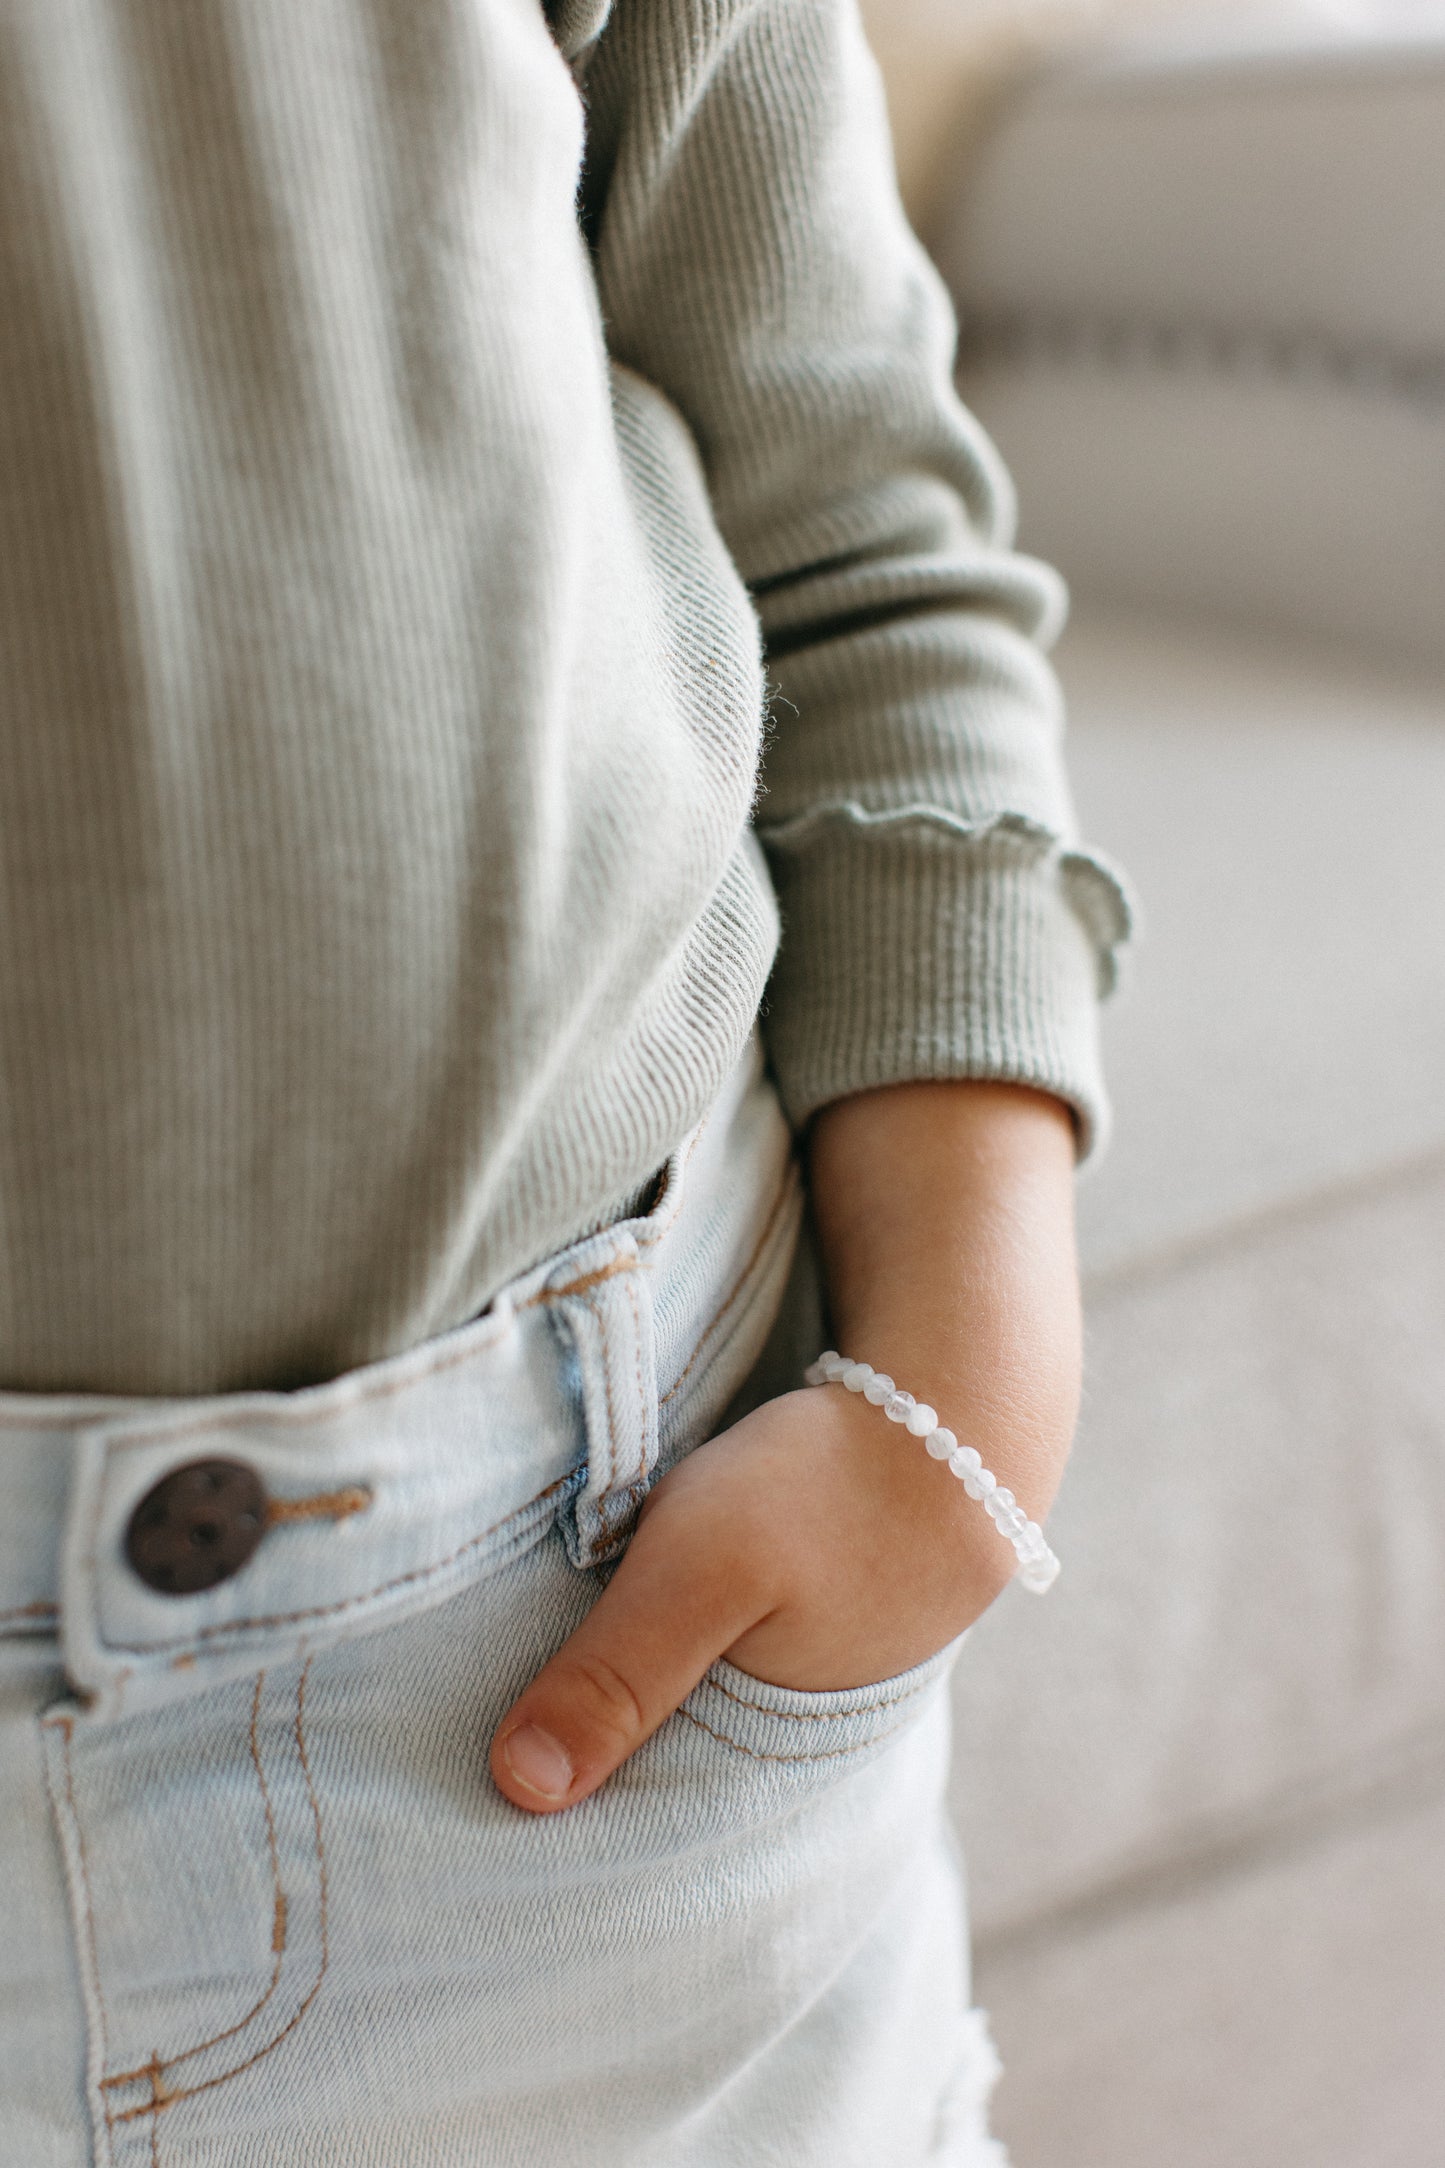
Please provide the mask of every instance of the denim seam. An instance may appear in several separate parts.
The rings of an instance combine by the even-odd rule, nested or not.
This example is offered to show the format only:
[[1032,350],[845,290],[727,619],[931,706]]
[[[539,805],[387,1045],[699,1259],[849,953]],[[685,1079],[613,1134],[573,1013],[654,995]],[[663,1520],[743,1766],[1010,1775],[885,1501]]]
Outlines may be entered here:
[[[633,1320],[634,1379],[636,1394],[636,1414],[638,1427],[639,1453],[645,1455],[647,1423],[647,1387],[643,1372],[642,1355],[642,1309],[639,1280],[635,1271],[625,1285]],[[652,1470],[641,1461],[627,1485],[616,1488],[615,1495],[628,1501],[646,1496]]]
[[678,1712],[694,1725],[716,1740],[753,1759],[764,1762],[793,1765],[805,1765],[826,1760],[852,1757],[861,1754],[877,1743],[907,1728],[906,1723],[901,1721],[852,1744],[811,1753],[768,1752],[747,1745],[732,1735],[717,1729],[686,1708],[680,1708]]
[[262,1799],[273,1882],[273,1944],[274,1960],[270,1985],[239,2021],[190,2047],[164,2058],[155,2055],[149,2064],[102,2079],[102,2089],[110,2089],[151,2075],[153,2085],[165,2073],[245,2029],[271,2001],[279,1985],[285,1951],[285,1897],[281,1877],[279,1850],[273,1806],[259,1750],[258,1730],[261,1699],[267,1672],[263,1670],[257,1674],[248,1733],[248,1744]]
[[[581,1297],[596,1321],[600,1345],[609,1431],[607,1477],[599,1492],[586,1503],[586,1510],[595,1527],[586,1541],[594,1565],[613,1555],[617,1547],[617,1534],[605,1525],[602,1507],[609,1501],[639,1500],[646,1495],[651,1471],[643,1467],[625,1486],[618,1481],[616,1412],[612,1382],[612,1349],[604,1315],[589,1293]],[[639,1421],[645,1423],[645,1391],[641,1359],[641,1316],[635,1265],[628,1261],[627,1267],[633,1274],[626,1286],[634,1322],[634,1347]]]
[[[369,1603],[397,1589],[438,1577],[509,1524],[525,1515],[573,1482],[572,1475],[558,1478],[525,1504],[471,1537],[441,1560],[412,1569],[394,1578],[329,1605],[239,1619],[196,1628],[190,1635],[178,1636],[178,1642],[209,1640],[241,1631],[300,1624],[333,1616]],[[123,1648],[140,1656],[157,1655],[178,1643],[139,1645],[101,1641],[107,1649]]]
[[[647,1390],[643,1375],[641,1342],[643,1337],[642,1314],[638,1280],[635,1274],[627,1283],[628,1301],[633,1314],[634,1336],[634,1362],[639,1432],[640,1440],[646,1441]],[[645,1475],[647,1471],[642,1467],[638,1475]]]
[[765,1702],[747,1698],[708,1676],[701,1683],[738,1705],[781,1721],[803,1721],[826,1722],[868,1714],[881,1709],[901,1706],[929,1690],[934,1681],[931,1677],[910,1688],[901,1694],[860,1703],[829,1711],[800,1711],[780,1710]]
[[[647,1385],[643,1374],[642,1351],[643,1326],[640,1281],[635,1273],[626,1283],[628,1299],[633,1319],[634,1378],[636,1393],[636,1415],[638,1430],[638,1452],[641,1458],[632,1479],[621,1494],[629,1499],[640,1492],[645,1495],[651,1472],[646,1462],[647,1418]],[[653,1368],[653,1390],[656,1394],[655,1350]]]
[[231,2069],[114,2116],[114,2123],[128,2122],[147,2114],[158,2117],[161,2112],[182,2101],[213,2089],[247,2072],[277,2049],[300,2024],[317,1997],[329,1967],[329,1897],[328,1874],[322,1819],[304,1736],[305,1689],[312,1662],[308,1659],[299,1676],[294,1731],[298,1754],[312,1812],[317,1849],[320,1958],[316,1976],[291,2018],[264,2046]]
[[[75,1795],[71,1746],[74,1724],[69,1715],[43,1720],[60,1734],[64,1800],[63,1822],[72,1837],[79,1887],[75,1892],[80,1915],[83,1971],[88,1976],[99,2039],[95,2042],[95,2099],[101,2110],[103,2125],[108,2129],[109,2120],[100,2088],[100,2074],[108,2057],[110,2018],[103,1988],[96,1936],[94,1907],[88,1853]],[[52,1783],[51,1790],[56,1807],[60,1807]]]
[[[595,1536],[603,1535],[601,1504],[613,1488],[617,1473],[616,1449],[617,1445],[617,1421],[613,1393],[613,1368],[611,1343],[602,1311],[592,1296],[583,1298],[593,1316],[599,1338],[607,1419],[606,1472],[599,1490],[588,1504],[589,1518],[595,1522]],[[589,1435],[587,1443],[590,1474],[592,1443]]]

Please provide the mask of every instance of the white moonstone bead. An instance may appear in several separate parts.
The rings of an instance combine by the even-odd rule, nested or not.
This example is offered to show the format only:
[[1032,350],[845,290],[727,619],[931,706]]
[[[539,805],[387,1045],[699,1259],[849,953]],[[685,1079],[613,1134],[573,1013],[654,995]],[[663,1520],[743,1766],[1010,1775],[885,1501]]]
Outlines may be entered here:
[[980,1452],[972,1446],[960,1446],[953,1432],[939,1424],[936,1410],[895,1386],[890,1376],[829,1349],[806,1368],[803,1379],[810,1384],[841,1382],[851,1393],[862,1393],[872,1405],[881,1407],[888,1418],[922,1441],[931,1458],[945,1462],[971,1498],[982,1501],[991,1518],[1016,1551],[1019,1578],[1027,1589],[1042,1594],[1059,1575],[1060,1563],[1047,1544],[1040,1524],[1029,1519],[1014,1497],[982,1463]]

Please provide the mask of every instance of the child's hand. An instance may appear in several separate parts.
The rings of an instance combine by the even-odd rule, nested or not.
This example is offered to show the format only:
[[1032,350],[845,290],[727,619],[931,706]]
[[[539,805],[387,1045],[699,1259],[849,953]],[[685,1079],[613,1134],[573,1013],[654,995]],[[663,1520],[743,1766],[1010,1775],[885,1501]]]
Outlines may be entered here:
[[[784,1394],[693,1452],[649,1494],[628,1550],[592,1611],[502,1720],[490,1753],[493,1779],[515,1805],[545,1813],[585,1798],[665,1720],[719,1655],[777,1685],[812,1690],[853,1687],[893,1676],[924,1660],[969,1625],[1013,1574],[1014,1552],[980,1507],[918,1441],[836,1384]],[[1066,1108],[1034,1091],[974,1082],[892,1086],[836,1102],[816,1116],[810,1140],[813,1199],[838,1347],[894,1376],[981,1454],[1035,1520],[1042,1520],[1061,1473],[1078,1410],[1079,1320],[1072,1218],[1073,1133]]]

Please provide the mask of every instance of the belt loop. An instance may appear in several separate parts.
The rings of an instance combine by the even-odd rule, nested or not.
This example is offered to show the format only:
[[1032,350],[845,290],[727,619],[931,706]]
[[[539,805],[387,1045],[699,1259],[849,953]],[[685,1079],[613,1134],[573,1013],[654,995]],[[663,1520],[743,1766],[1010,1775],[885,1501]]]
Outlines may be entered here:
[[620,1238],[612,1260],[551,1300],[551,1316],[570,1338],[578,1366],[586,1439],[586,1480],[561,1522],[570,1557],[579,1568],[593,1567],[617,1556],[633,1526],[658,1456],[658,1387],[650,1277],[631,1233]]

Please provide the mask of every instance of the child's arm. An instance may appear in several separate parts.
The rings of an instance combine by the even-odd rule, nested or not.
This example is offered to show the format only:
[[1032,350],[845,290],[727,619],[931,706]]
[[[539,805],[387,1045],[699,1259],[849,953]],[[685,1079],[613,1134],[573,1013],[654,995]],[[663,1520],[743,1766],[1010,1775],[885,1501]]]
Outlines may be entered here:
[[[1104,1122],[1094,1014],[1128,915],[1110,871],[1076,846],[1060,754],[1058,692],[1041,650],[1060,614],[1057,582],[1011,549],[1011,497],[994,453],[952,393],[950,307],[897,209],[878,83],[847,0],[619,0],[587,75],[591,145],[585,200],[611,354],[666,393],[692,430],[720,529],[755,598],[777,701],[757,826],[782,904],[783,938],[764,1013],[764,1037],[791,1118],[809,1137],[814,1198],[838,1344],[927,1399],[1040,1519],[1060,1477],[1078,1402],[1079,1327],[1072,1221],[1072,1164]],[[873,1408],[829,1387],[785,1394],[691,1455],[651,1493],[630,1548],[589,1618],[502,1720],[491,1768],[508,1797],[539,1812],[584,1796],[667,1716],[718,1653],[779,1684],[822,1689],[881,1679],[924,1659],[963,1629],[1002,1586],[1013,1556],[979,1506],[922,1451],[901,1451]],[[560,1789],[522,1781],[523,1736],[563,1775]]]
[[[828,1386],[803,1389],[770,1402],[686,1458],[649,1496],[627,1554],[586,1620],[528,1688],[500,1727],[491,1758],[496,1783],[517,1805],[543,1812],[588,1794],[663,1721],[720,1653],[774,1683],[807,1689],[846,1688],[895,1675],[928,1657],[972,1622],[1010,1577],[1014,1555],[981,1508],[945,1470],[859,1398]],[[1073,1130],[1065,1107],[1019,1087],[964,1083],[909,1084],[858,1095],[825,1110],[814,1126],[811,1156],[814,1197],[839,1345],[893,1374],[978,1450],[1034,1518],[1042,1519],[1062,1473],[1079,1397],[1079,1321],[1072,1224]]]

